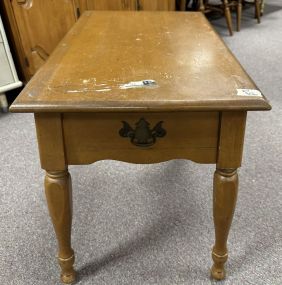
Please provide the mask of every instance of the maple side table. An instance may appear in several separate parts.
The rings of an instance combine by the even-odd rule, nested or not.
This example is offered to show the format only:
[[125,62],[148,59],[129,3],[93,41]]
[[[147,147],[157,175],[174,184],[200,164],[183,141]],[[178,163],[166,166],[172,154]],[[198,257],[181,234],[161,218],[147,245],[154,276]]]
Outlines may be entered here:
[[215,243],[212,251],[213,265],[211,273],[215,279],[223,279],[225,275],[224,264],[227,259],[227,239],[235,207],[238,187],[238,178],[237,169],[241,164],[247,110],[270,110],[270,105],[201,13],[153,12],[92,12],[85,13],[62,41],[46,63],[28,84],[10,108],[14,112],[34,112],[42,168],[46,170],[45,187],[48,206],[57,237],[59,250],[58,257],[62,272],[61,279],[65,284],[75,281],[74,260],[74,252],[71,246],[72,198],[70,175],[68,171],[68,165],[90,164],[98,160],[111,159],[135,163],[155,163],[172,159],[187,159],[200,163],[215,164],[213,209],[215,230]]

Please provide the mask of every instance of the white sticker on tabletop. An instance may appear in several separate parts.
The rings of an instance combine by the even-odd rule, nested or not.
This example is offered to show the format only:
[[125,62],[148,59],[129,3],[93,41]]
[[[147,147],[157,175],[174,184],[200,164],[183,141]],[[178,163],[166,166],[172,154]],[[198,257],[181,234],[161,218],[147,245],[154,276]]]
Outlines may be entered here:
[[149,80],[137,81],[133,81],[125,84],[121,84],[119,88],[122,89],[129,89],[136,88],[153,87],[157,87],[157,84],[155,80],[147,79]]
[[262,97],[262,95],[260,91],[255,89],[237,89],[237,96],[249,96],[258,97],[256,96]]

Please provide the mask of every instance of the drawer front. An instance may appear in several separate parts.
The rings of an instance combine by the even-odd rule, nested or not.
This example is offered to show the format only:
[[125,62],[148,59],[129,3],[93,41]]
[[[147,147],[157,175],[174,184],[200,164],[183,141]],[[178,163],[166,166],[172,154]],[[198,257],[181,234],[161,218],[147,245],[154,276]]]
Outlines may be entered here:
[[173,113],[148,113],[144,114],[138,113],[65,113],[63,116],[63,127],[66,157],[68,164],[87,164],[92,163],[98,160],[109,159],[118,160],[135,163],[155,163],[172,159],[187,159],[202,163],[215,163],[217,154],[219,115],[217,112],[175,112]]
[[3,43],[0,43],[0,65],[1,69],[0,74],[0,86],[2,86],[10,84],[14,82],[14,80],[11,68],[10,67],[6,52],[5,48]]

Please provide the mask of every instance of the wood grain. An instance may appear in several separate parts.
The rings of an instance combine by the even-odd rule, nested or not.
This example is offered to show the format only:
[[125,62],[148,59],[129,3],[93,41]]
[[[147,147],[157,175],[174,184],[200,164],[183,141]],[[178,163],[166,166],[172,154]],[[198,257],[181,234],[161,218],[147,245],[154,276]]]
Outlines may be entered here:
[[77,0],[80,2],[80,6],[82,11],[89,10],[129,10],[160,11],[171,11],[175,10],[175,0]]
[[137,1],[135,0],[79,0],[80,2],[80,6],[82,9],[82,13],[86,10],[137,10]]
[[4,9],[2,9],[6,22],[4,23],[9,23],[4,27],[6,28],[11,40],[11,44],[15,52],[15,56],[16,64],[18,64],[19,69],[18,67],[17,73],[18,71],[19,76],[23,78],[23,80],[28,81],[31,77],[30,71],[28,69],[26,65],[24,49],[21,40],[19,31],[17,26],[17,22],[14,14],[11,2],[12,1],[6,0],[3,1],[0,1],[0,7]]
[[51,54],[59,42],[76,21],[76,16],[72,0],[62,1],[50,1],[40,0],[32,1],[32,5],[26,6],[19,4],[18,1],[13,0],[11,3],[13,13],[19,33],[20,41],[23,48],[24,56],[28,62],[28,65],[25,64],[24,69],[27,69],[31,77],[46,61],[37,51],[39,50],[35,47],[40,47],[47,55]]
[[227,240],[235,208],[237,198],[238,188],[238,175],[236,169],[217,169],[214,175],[214,181],[213,204],[213,211],[215,230],[215,244],[213,248],[212,255],[213,260],[214,264],[211,270],[211,274],[214,279],[220,280],[225,278],[225,274],[224,264],[227,260],[228,256],[227,247]]
[[[165,161],[172,159],[188,159],[202,163],[215,163],[217,154],[219,114],[216,112],[192,112],[190,113],[149,113],[139,114],[133,113],[111,114],[78,114],[74,113],[64,114],[63,119],[64,139],[66,147],[65,153],[68,164],[89,164],[98,160],[111,159],[135,163],[153,163]],[[150,123],[152,129],[158,122],[163,121],[163,127],[167,133],[164,138],[159,138],[154,146],[146,148],[141,148],[136,146],[131,143],[129,138],[124,138],[119,135],[119,131],[122,127],[122,121],[127,121],[133,128],[142,116]]]
[[62,270],[61,275],[61,282],[68,284],[73,283],[75,279],[75,272],[73,268],[74,260],[74,252],[71,246],[71,236],[72,214],[72,192],[71,179],[70,175],[67,170],[62,171],[50,171],[46,172],[45,181],[45,190],[48,207],[55,231],[58,242],[59,251],[58,254],[58,260]]
[[[258,89],[201,13],[157,12],[89,11],[84,14],[62,42],[44,66],[29,83],[11,107],[11,111],[28,112],[114,112],[180,111],[263,110],[270,109],[270,105],[263,96],[237,96],[237,90],[241,88]],[[153,79],[157,84],[151,88],[121,88],[126,83],[145,80]]]
[[217,168],[224,169],[233,168],[237,168],[241,166],[243,151],[244,139],[246,119],[247,113],[245,112],[222,112],[220,122],[220,129],[219,148],[217,164]]
[[[238,179],[237,168],[241,166],[247,110],[267,110],[271,108],[264,96],[237,96],[237,89],[258,89],[219,37],[213,30],[201,13],[145,12],[86,12],[60,44],[48,61],[34,77],[12,106],[11,111],[34,112],[42,168],[46,170],[45,187],[49,210],[54,226],[59,246],[59,261],[62,271],[61,280],[65,283],[74,282],[75,272],[73,268],[74,256],[70,241],[72,208],[70,176],[66,167],[71,164],[89,164],[101,159],[113,159],[136,163],[154,163],[178,158],[191,160],[201,163],[213,163],[218,166],[214,176],[213,210],[215,229],[215,243],[212,254],[214,264],[211,270],[212,277],[219,280],[225,277],[224,263],[227,259],[227,240],[235,207],[238,188]],[[129,136],[119,130],[127,124],[131,133],[137,134],[138,121],[143,123],[141,137],[151,135],[160,121],[165,131],[150,146],[142,147]],[[137,88],[121,88],[125,83],[142,81],[146,79],[156,80],[154,85]],[[46,55],[39,48],[42,58]]]
[[217,169],[214,176],[214,192],[213,207],[215,230],[215,243],[212,254],[214,264],[211,270],[211,274],[213,278],[220,280],[225,278],[225,272],[224,265],[228,258],[227,245],[227,240],[235,208],[238,189],[238,179],[237,168],[241,166],[243,150],[245,128],[247,113],[245,112],[222,112],[220,118],[220,130],[218,150]]
[[41,167],[46,170],[53,170],[51,171],[60,170],[65,170],[67,164],[65,158],[64,150],[63,133],[62,127],[61,114],[44,113],[42,114],[35,114],[35,120],[37,136],[40,158],[41,163]]
[[176,7],[175,6],[176,1],[174,0],[139,0],[138,2],[139,6],[138,4],[139,9],[137,10],[150,11],[174,11]]

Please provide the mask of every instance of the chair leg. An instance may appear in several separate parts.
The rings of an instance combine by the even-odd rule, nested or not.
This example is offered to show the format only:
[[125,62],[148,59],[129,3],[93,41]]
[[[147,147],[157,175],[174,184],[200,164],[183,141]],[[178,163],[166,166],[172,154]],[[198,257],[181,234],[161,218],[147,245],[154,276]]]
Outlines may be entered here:
[[261,1],[259,0],[255,0],[255,15],[257,19],[257,22],[260,23],[261,7]]
[[241,23],[242,7],[242,0],[238,0],[237,9],[237,31],[239,32],[241,27]]
[[223,0],[224,11],[225,15],[228,28],[230,35],[231,36],[233,35],[232,20],[231,16],[230,9],[229,5],[228,0]]
[[180,10],[182,11],[186,11],[186,0],[180,0]]
[[202,0],[200,0],[198,6],[199,4],[198,9],[198,10],[202,12],[203,14],[205,10],[204,1]]
[[260,15],[262,16],[264,12],[264,4],[265,0],[262,0],[261,3],[260,11],[261,11]]

